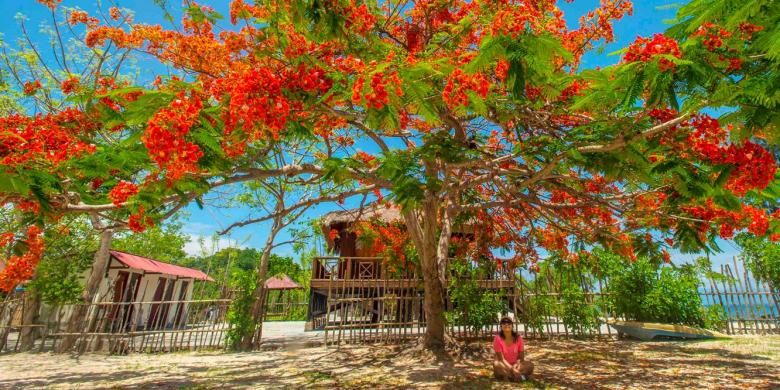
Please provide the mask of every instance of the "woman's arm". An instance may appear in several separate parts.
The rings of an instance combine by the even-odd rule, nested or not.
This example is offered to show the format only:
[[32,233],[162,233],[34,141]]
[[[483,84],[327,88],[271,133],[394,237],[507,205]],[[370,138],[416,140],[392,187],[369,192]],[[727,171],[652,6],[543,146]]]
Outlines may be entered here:
[[512,365],[504,358],[503,353],[499,352],[496,352],[495,359],[496,361],[501,362],[508,367],[512,367]]

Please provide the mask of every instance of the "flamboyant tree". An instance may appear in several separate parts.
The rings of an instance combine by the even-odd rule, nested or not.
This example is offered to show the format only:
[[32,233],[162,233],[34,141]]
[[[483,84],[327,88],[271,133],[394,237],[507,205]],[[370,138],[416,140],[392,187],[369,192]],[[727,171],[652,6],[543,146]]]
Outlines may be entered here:
[[[72,192],[91,208],[111,207],[89,189],[89,182],[111,177],[111,172],[88,169],[104,159],[116,159],[85,142],[99,133],[115,138],[133,155],[125,164],[144,162],[126,182],[114,183],[108,195],[115,206],[133,209],[129,224],[139,230],[159,216],[154,205],[171,198],[193,199],[214,187],[282,176],[313,194],[287,210],[358,195],[401,208],[404,224],[420,262],[425,285],[426,345],[435,349],[444,343],[444,270],[455,225],[471,220],[486,222],[469,245],[485,258],[498,248],[532,268],[539,257],[553,252],[574,262],[593,245],[600,244],[628,258],[645,255],[669,258],[669,248],[691,251],[712,249],[717,237],[729,238],[738,231],[778,238],[778,217],[765,208],[780,195],[775,156],[766,149],[778,141],[778,5],[769,0],[741,2],[693,0],[679,10],[677,23],[666,32],[638,38],[622,52],[620,63],[599,69],[579,69],[582,56],[597,45],[614,40],[612,23],[632,12],[630,1],[602,0],[599,8],[582,17],[577,28],[570,28],[555,1],[472,0],[380,1],[332,0],[234,1],[230,4],[230,28],[215,27],[221,17],[208,7],[189,2],[180,29],[132,23],[129,27],[97,23],[85,14],[75,20],[87,24],[86,45],[95,48],[112,46],[147,55],[184,73],[184,77],[156,83],[153,88],[125,87],[82,95],[86,103],[63,117],[41,118],[22,116],[3,119],[4,143],[23,142],[3,149],[3,164],[15,169],[44,138],[43,129],[62,129],[61,149],[70,151],[56,160],[44,158],[67,173],[68,187],[17,192],[5,201],[21,207],[31,201],[50,204]],[[8,180],[27,181],[23,171],[11,169]],[[270,151],[294,158],[269,159]],[[52,146],[42,143],[42,159]],[[41,130],[18,133],[24,126]]]

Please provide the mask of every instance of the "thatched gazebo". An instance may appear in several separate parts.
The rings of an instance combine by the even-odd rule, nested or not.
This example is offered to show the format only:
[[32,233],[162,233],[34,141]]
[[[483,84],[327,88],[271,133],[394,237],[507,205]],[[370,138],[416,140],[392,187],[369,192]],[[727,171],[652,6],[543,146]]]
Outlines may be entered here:
[[295,290],[304,290],[304,288],[295,282],[286,274],[279,274],[268,279],[264,282],[266,299],[265,320],[274,319],[287,319],[295,309],[294,305],[298,300],[293,297]]

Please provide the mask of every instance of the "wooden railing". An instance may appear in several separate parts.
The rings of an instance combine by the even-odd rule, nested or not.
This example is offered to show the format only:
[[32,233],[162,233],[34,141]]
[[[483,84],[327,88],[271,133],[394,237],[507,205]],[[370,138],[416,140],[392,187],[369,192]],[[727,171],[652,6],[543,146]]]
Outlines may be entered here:
[[[421,278],[415,269],[392,269],[386,265],[386,259],[382,257],[350,257],[323,256],[314,258],[312,280],[416,280]],[[488,280],[513,280],[515,271],[506,260],[498,260],[483,279]]]
[[418,279],[413,269],[401,269],[394,272],[387,267],[385,263],[386,258],[378,257],[315,257],[313,264],[313,270],[312,279],[319,280],[375,280],[398,279]]

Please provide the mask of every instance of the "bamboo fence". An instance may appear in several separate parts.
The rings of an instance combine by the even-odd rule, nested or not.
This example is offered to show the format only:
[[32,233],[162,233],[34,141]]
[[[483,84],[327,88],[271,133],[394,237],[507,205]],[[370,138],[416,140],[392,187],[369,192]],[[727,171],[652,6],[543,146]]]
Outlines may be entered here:
[[[351,278],[342,276],[327,278],[327,312],[311,320],[325,332],[325,343],[332,344],[373,342],[394,343],[424,335],[426,321],[423,309],[423,291],[420,279],[404,279],[400,280]],[[496,313],[496,321],[489,326],[477,327],[454,323],[448,324],[448,332],[456,338],[475,339],[490,337],[498,332],[498,320],[501,315],[513,316],[518,331],[526,338],[615,338],[618,334],[609,326],[610,322],[624,319],[614,314],[608,303],[606,292],[609,281],[581,274],[577,275],[582,293],[582,304],[596,309],[595,321],[587,325],[566,323],[561,314],[565,305],[561,283],[553,273],[543,272],[535,275],[497,274],[486,280],[479,280],[480,285],[495,292],[506,302],[507,313]],[[764,282],[756,280],[740,261],[734,259],[732,264],[723,264],[718,271],[723,276],[716,279],[709,277],[700,280],[699,294],[703,309],[715,306],[725,315],[720,331],[727,334],[780,334],[780,294]],[[453,308],[448,298],[445,306],[448,311]],[[510,284],[496,282],[496,280],[512,280]]]
[[[57,351],[65,338],[76,338],[73,352],[100,351],[115,354],[134,352],[170,352],[183,350],[222,349],[227,347],[226,336],[231,327],[226,319],[232,299],[137,302],[113,302],[113,297],[102,297],[106,301],[87,305],[87,319],[79,332],[67,333],[66,323],[77,305],[62,305],[41,310],[35,321],[25,324],[26,301],[23,294],[13,293],[0,300],[0,353],[28,350],[39,351]],[[398,279],[379,273],[367,278],[333,272],[312,282],[325,287],[327,299],[321,314],[309,319],[314,329],[324,330],[324,341],[329,344],[374,342],[397,343],[422,336],[425,330],[424,296],[421,279]],[[494,292],[505,305],[506,313],[496,313],[496,322],[483,328],[456,323],[448,323],[448,332],[458,338],[471,339],[486,338],[498,331],[497,321],[500,314],[514,317],[517,328],[525,338],[575,337],[610,338],[617,335],[607,323],[620,319],[613,314],[606,300],[608,280],[578,275],[582,296],[582,307],[596,307],[598,315],[590,326],[567,325],[561,315],[566,304],[561,290],[562,282],[552,273],[525,275],[509,273],[502,269],[482,280],[476,280],[480,287]],[[725,318],[720,332],[730,334],[780,334],[780,293],[763,281],[759,281],[735,258],[732,263],[720,266],[719,272],[701,280],[699,291],[702,307],[720,307]],[[285,299],[270,299],[266,311],[267,319],[287,316],[292,310],[304,310],[308,302]],[[447,310],[454,309],[449,297],[444,304]]]

